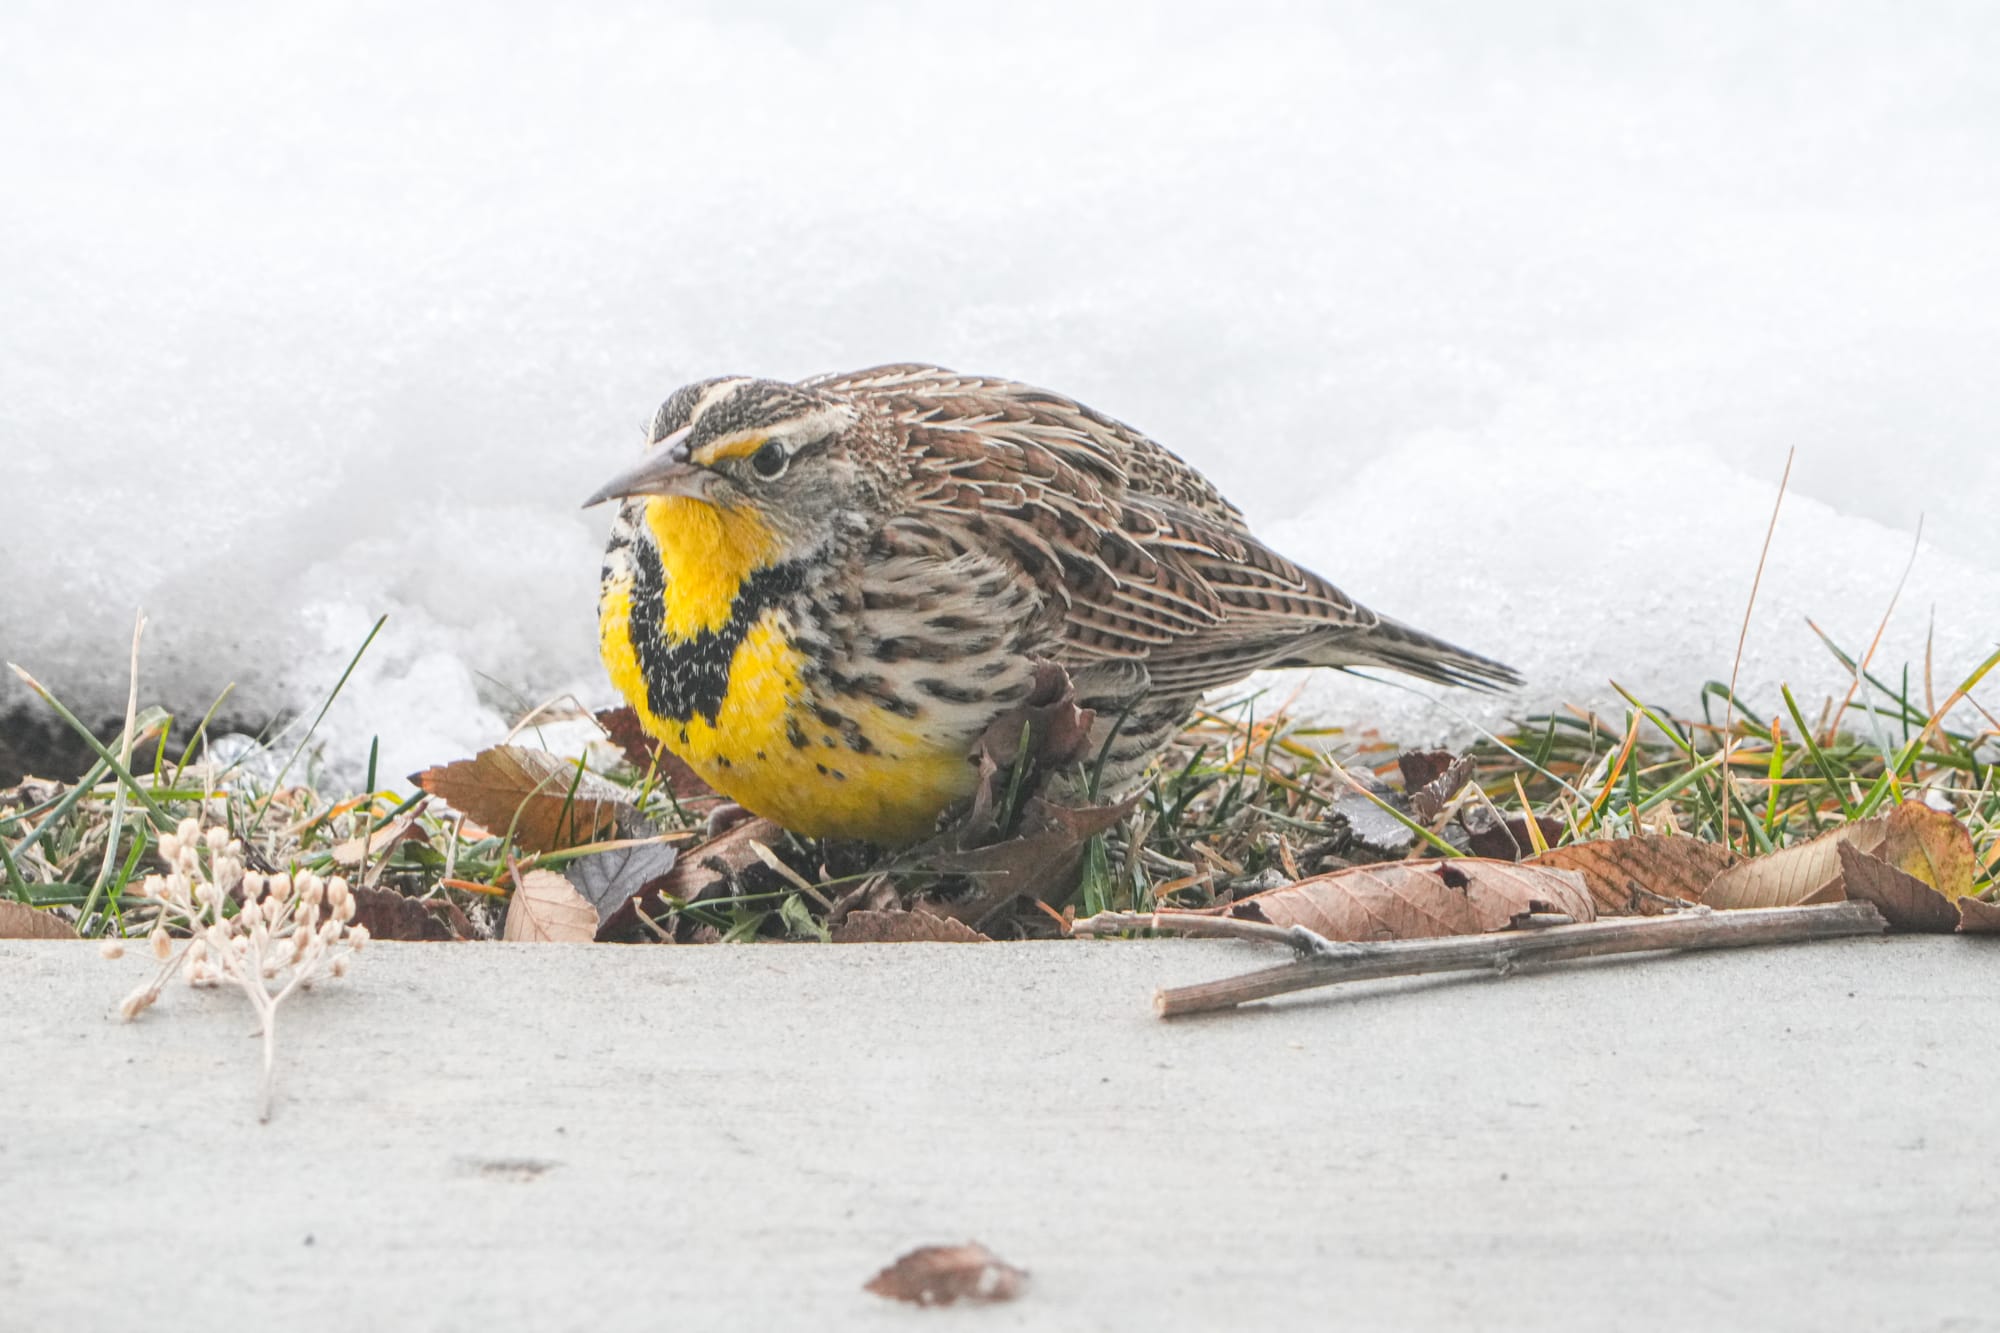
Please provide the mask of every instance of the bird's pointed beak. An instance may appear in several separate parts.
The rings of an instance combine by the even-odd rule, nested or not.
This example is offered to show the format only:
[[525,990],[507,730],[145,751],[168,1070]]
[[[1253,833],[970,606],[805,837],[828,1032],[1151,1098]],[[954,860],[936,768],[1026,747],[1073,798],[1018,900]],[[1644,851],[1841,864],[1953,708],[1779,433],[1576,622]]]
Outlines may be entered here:
[[609,500],[637,496],[677,496],[706,501],[713,474],[706,469],[688,462],[682,445],[688,432],[684,429],[660,440],[639,463],[615,476],[596,491],[582,505],[587,509]]

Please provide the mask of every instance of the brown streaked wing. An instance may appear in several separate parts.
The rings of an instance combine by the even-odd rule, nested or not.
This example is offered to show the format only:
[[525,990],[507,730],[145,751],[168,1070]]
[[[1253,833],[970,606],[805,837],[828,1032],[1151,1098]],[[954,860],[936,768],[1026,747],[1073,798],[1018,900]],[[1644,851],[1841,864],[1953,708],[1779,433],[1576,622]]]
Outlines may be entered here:
[[1248,532],[1242,514],[1201,474],[1140,431],[1065,396],[1007,379],[967,375],[920,363],[901,363],[810,379],[806,384],[850,395],[911,424],[957,423],[995,438],[1037,443],[1082,473],[1201,516],[1225,530]]
[[1110,659],[1143,660],[1162,691],[1192,693],[1236,680],[1286,653],[1304,633],[1330,626],[1369,627],[1376,618],[1332,586],[1268,549],[1249,534],[1241,516],[1204,477],[1143,435],[1068,398],[1006,380],[963,375],[909,362],[809,382],[865,401],[903,423],[914,466],[913,512],[951,548],[1007,548],[1052,604],[1064,607],[1062,642],[1049,649],[1073,665]]

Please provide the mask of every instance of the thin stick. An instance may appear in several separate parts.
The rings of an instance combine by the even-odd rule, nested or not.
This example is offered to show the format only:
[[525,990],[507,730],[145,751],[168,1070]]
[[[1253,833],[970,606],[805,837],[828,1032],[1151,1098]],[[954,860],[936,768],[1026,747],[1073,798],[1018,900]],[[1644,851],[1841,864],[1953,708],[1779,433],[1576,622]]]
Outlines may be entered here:
[[1300,938],[1293,929],[1261,922],[1211,914],[1167,911],[1148,913],[1105,912],[1075,921],[1070,928],[1072,936],[1085,937],[1114,935],[1137,930],[1167,931],[1192,937],[1228,938],[1299,946]]
[[1722,948],[1881,933],[1887,924],[1870,902],[1843,902],[1822,906],[1697,912],[1672,916],[1610,920],[1484,935],[1372,943],[1344,943],[1325,940],[1311,932],[1225,918],[1176,914],[1104,914],[1076,923],[1075,933],[1100,934],[1147,928],[1268,940],[1277,937],[1311,952],[1297,961],[1226,979],[1156,992],[1155,1008],[1163,1018],[1217,1010],[1294,991],[1361,980],[1450,971],[1491,970],[1505,976],[1525,961],[1553,961],[1630,952]]

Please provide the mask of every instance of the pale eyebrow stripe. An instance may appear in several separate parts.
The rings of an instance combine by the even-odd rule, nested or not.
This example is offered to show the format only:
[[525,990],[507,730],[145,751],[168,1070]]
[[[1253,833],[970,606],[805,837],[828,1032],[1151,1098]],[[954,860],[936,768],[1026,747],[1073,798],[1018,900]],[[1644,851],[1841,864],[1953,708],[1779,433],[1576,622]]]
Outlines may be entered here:
[[722,460],[746,456],[759,448],[770,439],[768,433],[753,433],[747,436],[741,435],[706,444],[690,453],[691,461],[706,466]]

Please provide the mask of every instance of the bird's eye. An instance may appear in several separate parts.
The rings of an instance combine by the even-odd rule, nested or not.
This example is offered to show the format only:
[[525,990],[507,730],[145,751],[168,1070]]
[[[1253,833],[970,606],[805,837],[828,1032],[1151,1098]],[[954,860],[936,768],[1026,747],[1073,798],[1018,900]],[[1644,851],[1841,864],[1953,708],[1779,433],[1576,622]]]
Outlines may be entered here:
[[767,480],[775,479],[785,471],[788,465],[789,457],[785,446],[773,439],[762,445],[751,458],[751,466],[758,476]]

